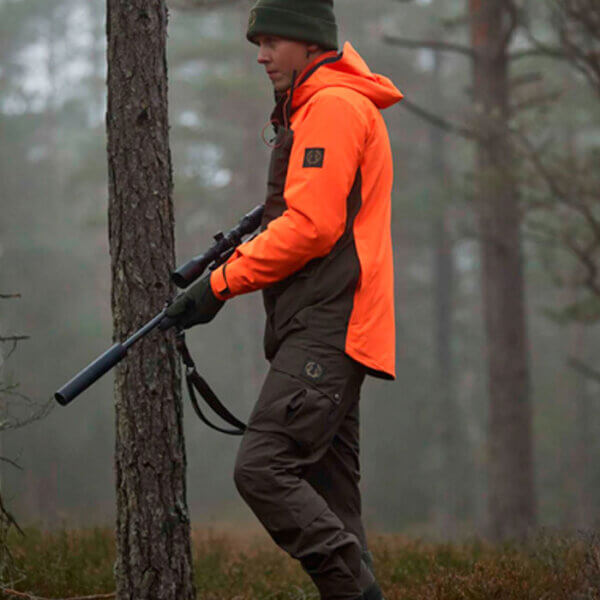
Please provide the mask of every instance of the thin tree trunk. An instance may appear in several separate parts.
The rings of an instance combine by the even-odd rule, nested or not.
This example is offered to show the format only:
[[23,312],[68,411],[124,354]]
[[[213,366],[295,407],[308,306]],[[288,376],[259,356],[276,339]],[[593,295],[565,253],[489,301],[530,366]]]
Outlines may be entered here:
[[[108,86],[109,237],[112,263],[112,303],[115,339],[122,340],[162,309],[165,300],[174,292],[168,278],[174,263],[174,223],[172,197],[172,176],[168,132],[166,47],[167,11],[164,0],[107,0]],[[185,475],[186,462],[183,433],[179,367],[170,336],[154,332],[139,343],[117,369],[115,386],[116,406],[117,559],[115,570],[118,600],[191,600],[195,597],[190,546],[190,527],[186,498]]]
[[472,47],[476,54],[474,65],[474,89],[476,112],[479,116],[478,131],[482,138],[477,146],[478,194],[484,312],[488,359],[489,395],[489,498],[490,534],[495,540],[524,536],[535,523],[535,510],[529,364],[524,295],[524,284],[517,186],[514,175],[515,166],[507,133],[508,109],[508,63],[507,48],[512,33],[508,30],[510,19],[506,3],[499,0],[468,0],[471,22]]
[[[593,430],[591,418],[592,413],[586,381],[581,374],[569,369],[557,384],[560,402],[566,413],[566,419],[572,418],[570,443],[562,445],[563,458],[562,471],[564,479],[562,488],[566,491],[563,512],[563,525],[565,529],[580,530],[594,526],[593,517],[593,505],[589,473],[589,466],[592,462],[594,443]],[[578,321],[565,326],[565,336],[568,359],[574,358],[586,363],[586,326]],[[571,123],[565,126],[564,138],[570,164],[577,165],[576,133]],[[578,299],[577,289],[570,286],[566,288],[562,305],[570,305],[576,303]],[[570,275],[567,271],[564,275],[566,281]]]
[[[581,530],[594,525],[590,516],[590,489],[588,471],[588,466],[591,462],[593,443],[594,438],[590,424],[592,413],[585,381],[579,373],[567,372],[565,377],[566,381],[563,390],[565,394],[562,399],[562,403],[569,412],[567,416],[572,416],[571,443],[564,449],[565,453],[564,488],[567,493],[568,500],[565,512],[566,519],[563,524],[566,529]],[[569,349],[569,356],[585,361],[585,326],[580,323],[572,323],[567,332],[567,345]]]
[[[459,483],[456,476],[460,469],[460,464],[458,448],[459,438],[457,429],[459,417],[455,389],[455,376],[453,367],[451,343],[452,333],[452,306],[454,282],[453,248],[449,230],[450,224],[449,215],[445,205],[446,198],[447,172],[445,162],[445,135],[440,128],[432,126],[430,130],[431,162],[436,184],[436,215],[433,222],[432,231],[434,250],[434,313],[436,360],[436,374],[438,397],[441,403],[438,423],[439,433],[439,449],[440,457],[437,477],[438,487],[435,510],[436,529],[443,538],[450,539],[456,534],[456,525],[458,506]],[[434,85],[433,94],[438,112],[443,103],[441,79],[442,65],[442,54],[435,50],[433,81]]]
[[[589,471],[594,451],[593,420],[589,394],[585,380],[579,372],[569,369],[557,373],[555,387],[559,404],[563,415],[563,423],[568,426],[568,436],[562,444],[556,444],[557,462],[560,467],[561,513],[561,527],[566,530],[582,530],[588,527],[593,527],[593,508]],[[565,326],[564,331],[565,348],[567,359],[576,359],[586,363],[586,326],[578,321]],[[575,288],[567,288],[563,304],[570,304],[576,302],[577,296]]]

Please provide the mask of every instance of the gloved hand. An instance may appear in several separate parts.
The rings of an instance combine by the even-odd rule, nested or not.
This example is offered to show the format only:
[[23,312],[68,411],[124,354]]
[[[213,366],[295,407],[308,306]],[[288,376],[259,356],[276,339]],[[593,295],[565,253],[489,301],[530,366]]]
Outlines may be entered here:
[[172,304],[167,307],[166,316],[172,319],[176,320],[176,324],[186,329],[198,324],[202,324],[210,322],[224,305],[224,301],[219,300],[213,293],[210,283],[210,273],[202,278],[185,291],[176,296]]

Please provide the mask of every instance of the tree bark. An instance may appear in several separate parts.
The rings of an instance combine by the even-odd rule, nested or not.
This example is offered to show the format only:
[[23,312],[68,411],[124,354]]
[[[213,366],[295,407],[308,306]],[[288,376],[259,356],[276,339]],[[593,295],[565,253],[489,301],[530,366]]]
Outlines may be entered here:
[[[173,292],[169,276],[174,264],[174,222],[172,196],[172,174],[168,132],[166,43],[167,9],[164,0],[107,0],[108,72],[108,95],[109,235],[112,269],[112,304],[115,340],[123,340],[162,309],[165,301]],[[139,342],[117,369],[115,385],[116,417],[117,555],[115,571],[118,600],[188,600],[195,598],[185,480],[186,461],[183,432],[179,366],[171,336],[154,333]]]
[[508,134],[509,99],[508,70],[508,47],[512,34],[513,23],[506,2],[498,0],[468,0],[472,46],[475,53],[473,81],[474,97],[480,139],[477,144],[477,202],[479,209],[479,221],[484,314],[488,358],[489,398],[489,533],[494,540],[525,536],[535,523],[535,506],[528,341],[524,300],[525,296],[517,186],[514,174],[516,167]]

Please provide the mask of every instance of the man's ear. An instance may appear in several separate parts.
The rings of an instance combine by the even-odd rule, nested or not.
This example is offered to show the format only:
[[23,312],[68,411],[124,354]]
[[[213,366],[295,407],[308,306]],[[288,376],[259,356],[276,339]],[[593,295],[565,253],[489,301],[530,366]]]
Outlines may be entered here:
[[307,58],[312,54],[313,54],[319,51],[320,49],[320,47],[316,44],[308,44],[307,47]]

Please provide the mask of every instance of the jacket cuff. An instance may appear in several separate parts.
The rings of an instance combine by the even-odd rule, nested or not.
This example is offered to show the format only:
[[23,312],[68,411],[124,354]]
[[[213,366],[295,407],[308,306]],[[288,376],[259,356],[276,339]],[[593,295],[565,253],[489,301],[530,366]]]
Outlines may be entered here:
[[224,301],[232,297],[232,295],[226,280],[225,271],[227,264],[226,264],[212,271],[210,281],[211,289],[216,298],[222,301]]

